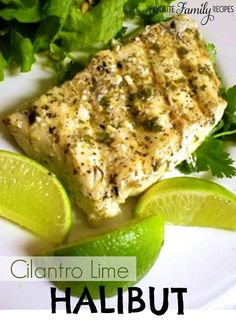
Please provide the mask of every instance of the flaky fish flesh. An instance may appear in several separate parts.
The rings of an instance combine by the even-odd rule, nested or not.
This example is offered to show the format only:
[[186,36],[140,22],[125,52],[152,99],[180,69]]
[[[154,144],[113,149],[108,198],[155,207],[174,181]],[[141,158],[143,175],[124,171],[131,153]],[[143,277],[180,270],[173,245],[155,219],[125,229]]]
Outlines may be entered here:
[[75,203],[84,210],[91,224],[97,225],[105,219],[117,215],[120,211],[120,205],[130,196],[138,195],[162,177],[165,172],[172,169],[192,154],[204,140],[221,118],[226,107],[226,103],[219,94],[220,84],[197,24],[186,15],[178,15],[168,21],[145,27],[144,31],[132,38],[124,45],[116,45],[114,49],[101,51],[94,57],[84,71],[77,74],[73,80],[65,82],[61,87],[56,87],[3,120],[18,143],[26,153],[46,166],[61,179]]

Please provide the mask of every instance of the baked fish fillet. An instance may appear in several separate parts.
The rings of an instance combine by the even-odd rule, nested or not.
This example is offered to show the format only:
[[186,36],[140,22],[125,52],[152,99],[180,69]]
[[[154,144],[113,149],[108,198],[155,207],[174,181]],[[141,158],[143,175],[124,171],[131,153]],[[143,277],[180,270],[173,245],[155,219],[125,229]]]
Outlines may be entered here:
[[179,15],[166,22],[150,26],[122,47],[117,46],[112,50],[100,51],[83,72],[78,73],[72,81],[65,82],[61,87],[55,87],[29,105],[7,117],[4,121],[19,144],[27,154],[45,165],[61,179],[75,203],[85,211],[90,222],[95,225],[100,223],[103,219],[115,216],[120,210],[120,205],[130,196],[138,195],[159,179],[166,171],[170,170],[190,156],[209,134],[222,117],[226,104],[219,94],[220,83],[215,72],[198,27],[195,22],[185,15]]

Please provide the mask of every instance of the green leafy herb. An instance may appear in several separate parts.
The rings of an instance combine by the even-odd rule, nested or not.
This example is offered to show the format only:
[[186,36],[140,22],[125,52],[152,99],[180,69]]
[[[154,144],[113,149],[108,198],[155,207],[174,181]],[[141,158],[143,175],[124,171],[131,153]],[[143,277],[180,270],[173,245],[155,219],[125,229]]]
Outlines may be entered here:
[[119,39],[123,38],[126,34],[128,29],[127,27],[123,26],[118,32],[115,37],[115,39]]
[[211,59],[214,65],[216,63],[216,59],[217,53],[215,45],[211,43],[208,43],[206,46],[208,52]]
[[98,139],[97,140],[98,142],[103,143],[109,145],[115,140],[110,136],[110,134],[106,132],[101,132],[99,135]]
[[152,119],[144,120],[142,123],[143,127],[147,130],[153,132],[158,132],[162,130],[162,128],[157,122],[157,118]]
[[225,177],[231,178],[231,177],[236,175],[236,169],[233,164],[234,163],[226,149],[225,141],[230,140],[235,141],[236,131],[236,85],[227,90],[222,88],[222,94],[224,98],[228,103],[225,113],[222,119],[217,126],[213,130],[211,134],[203,143],[192,155],[190,159],[181,163],[178,167],[180,171],[186,174],[190,174],[190,173],[206,171],[211,170],[212,175],[220,178]]
[[106,108],[110,107],[111,103],[109,97],[106,96],[102,97],[102,98],[100,102],[101,106],[104,106],[102,107]]
[[72,60],[68,63],[65,63],[62,61],[55,62],[55,60],[52,64],[52,68],[55,70],[56,74],[56,81],[58,85],[62,84],[64,81],[73,79],[73,78],[76,74],[77,73],[83,70],[88,63],[90,57],[85,57],[85,58],[77,60]]
[[225,149],[225,145],[223,141],[219,139],[215,139],[214,137],[209,137],[197,150],[191,157],[189,161],[185,161],[183,165],[180,166],[181,172],[189,174],[193,172],[199,172],[206,171],[210,170],[213,176],[220,178],[226,177],[230,178],[236,175],[236,169],[233,165],[233,161],[228,153]]
[[236,85],[227,90],[223,89],[222,92],[223,97],[228,103],[223,119],[224,123],[224,131],[228,131],[235,130],[236,128]]

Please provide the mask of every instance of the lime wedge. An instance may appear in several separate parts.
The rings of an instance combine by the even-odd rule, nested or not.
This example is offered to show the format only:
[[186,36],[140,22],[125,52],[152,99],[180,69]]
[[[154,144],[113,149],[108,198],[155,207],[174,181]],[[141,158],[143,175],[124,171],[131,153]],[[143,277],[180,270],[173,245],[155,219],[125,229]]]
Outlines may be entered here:
[[[160,251],[163,244],[164,234],[164,224],[163,219],[160,215],[141,219],[137,219],[130,221],[118,229],[107,232],[95,237],[89,238],[72,243],[47,253],[48,256],[127,256],[136,257],[136,277],[138,281],[147,273],[155,261]],[[106,296],[111,296],[117,294],[117,288],[121,286],[124,290],[128,287],[134,284],[134,282],[126,281],[85,281],[87,282],[81,281],[69,281],[65,282],[55,282],[55,284],[58,288],[63,290],[67,287],[71,287],[72,294],[76,296],[80,296],[86,285],[94,299],[99,298],[99,286],[105,286]]]
[[188,226],[195,226],[219,228],[232,230],[236,230],[236,197],[234,194],[218,184],[205,180],[187,177],[182,177],[178,178],[172,178],[161,181],[154,185],[141,196],[134,210],[136,216],[142,217],[155,214],[162,214],[166,223]]
[[45,168],[36,162],[24,156],[6,151],[0,151],[0,216],[17,223],[23,227],[56,243],[60,243],[66,239],[71,227],[72,219],[70,202],[64,189],[56,177]]

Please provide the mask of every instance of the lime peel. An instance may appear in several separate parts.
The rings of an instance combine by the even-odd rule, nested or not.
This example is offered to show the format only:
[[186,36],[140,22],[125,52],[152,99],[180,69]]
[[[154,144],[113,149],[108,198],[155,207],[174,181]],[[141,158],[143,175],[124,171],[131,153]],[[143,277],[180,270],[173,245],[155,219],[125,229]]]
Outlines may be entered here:
[[[112,230],[108,232],[69,244],[63,246],[47,253],[44,255],[51,256],[112,256],[123,256],[136,257],[136,271],[137,281],[144,277],[156,260],[162,247],[164,239],[164,224],[162,216],[153,216],[151,217],[135,219],[127,223],[118,229]],[[99,298],[99,286],[106,286],[106,296],[112,296],[117,294],[117,288],[122,287],[124,291],[135,282],[131,281],[79,281],[71,281],[63,282],[59,281],[54,283],[59,289],[63,290],[67,287],[71,287],[72,295],[76,296],[80,296],[83,291],[85,286],[88,288],[94,299]]]

